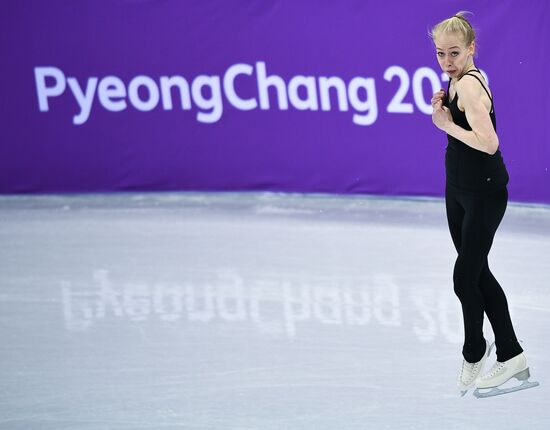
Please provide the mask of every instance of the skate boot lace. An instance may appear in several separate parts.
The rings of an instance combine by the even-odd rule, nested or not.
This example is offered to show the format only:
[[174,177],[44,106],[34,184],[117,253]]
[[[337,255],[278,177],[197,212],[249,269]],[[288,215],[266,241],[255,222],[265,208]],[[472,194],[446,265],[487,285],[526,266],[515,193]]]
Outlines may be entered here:
[[492,366],[491,370],[482,378],[490,378],[495,376],[499,373],[505,368],[505,364],[502,362],[498,362],[498,361]]
[[[481,363],[481,361],[474,363],[470,363],[465,360],[463,362],[462,370],[461,368],[460,380],[464,382],[468,383],[474,379],[475,379],[476,375],[478,374]],[[468,381],[464,381],[464,373],[467,373],[469,377],[468,376]]]

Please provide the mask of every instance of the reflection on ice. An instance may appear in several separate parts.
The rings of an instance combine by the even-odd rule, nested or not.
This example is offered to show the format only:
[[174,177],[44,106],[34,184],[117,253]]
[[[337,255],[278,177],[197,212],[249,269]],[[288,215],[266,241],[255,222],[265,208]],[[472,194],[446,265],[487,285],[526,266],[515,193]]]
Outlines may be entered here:
[[[460,318],[456,300],[448,294],[432,293],[424,289],[412,289],[405,295],[391,274],[376,274],[369,278],[337,279],[327,284],[326,280],[315,282],[307,277],[300,279],[246,279],[234,270],[222,270],[215,274],[212,279],[203,284],[183,282],[136,283],[112,280],[108,270],[98,269],[93,274],[90,284],[77,286],[66,281],[62,282],[61,300],[66,328],[70,331],[86,331],[107,318],[114,323],[120,323],[153,320],[167,322],[184,322],[199,325],[211,323],[248,323],[258,332],[270,335],[282,335],[292,338],[297,337],[301,324],[312,324],[350,326],[376,325],[390,327],[412,326],[413,332],[421,342],[432,342],[440,332],[448,342],[460,343],[461,327],[457,323]],[[410,307],[411,313],[405,317],[403,307]]]

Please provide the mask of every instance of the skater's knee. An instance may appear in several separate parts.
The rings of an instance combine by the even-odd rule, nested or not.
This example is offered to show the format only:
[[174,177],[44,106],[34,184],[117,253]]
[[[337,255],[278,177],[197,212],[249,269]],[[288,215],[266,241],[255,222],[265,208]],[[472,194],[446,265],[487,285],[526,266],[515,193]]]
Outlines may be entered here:
[[479,262],[475,259],[468,259],[460,255],[455,264],[453,275],[454,292],[459,298],[466,297],[477,294],[481,271],[483,265],[481,259]]
[[468,295],[467,290],[462,282],[457,282],[455,279],[454,284],[454,292],[457,297],[462,301],[462,299],[466,299]]
[[477,293],[476,289],[477,287],[475,282],[471,278],[454,273],[453,280],[454,292],[458,298],[462,301],[470,299],[475,297]]
[[453,273],[453,279],[454,291],[456,295],[460,298],[465,294],[467,287],[468,281],[464,271],[461,266],[458,260]]

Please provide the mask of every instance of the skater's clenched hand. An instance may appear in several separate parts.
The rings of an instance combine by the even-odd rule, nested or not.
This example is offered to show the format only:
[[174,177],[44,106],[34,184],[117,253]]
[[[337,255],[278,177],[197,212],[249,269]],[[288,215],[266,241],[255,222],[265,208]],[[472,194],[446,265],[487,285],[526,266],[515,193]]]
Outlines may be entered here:
[[452,116],[449,109],[443,105],[442,100],[438,100],[433,107],[432,120],[436,127],[443,131],[447,131],[449,126],[453,124]]
[[438,90],[440,91],[435,92],[431,100],[431,103],[432,107],[435,107],[436,103],[440,101],[442,102],[445,100],[446,96],[445,90],[443,89]]

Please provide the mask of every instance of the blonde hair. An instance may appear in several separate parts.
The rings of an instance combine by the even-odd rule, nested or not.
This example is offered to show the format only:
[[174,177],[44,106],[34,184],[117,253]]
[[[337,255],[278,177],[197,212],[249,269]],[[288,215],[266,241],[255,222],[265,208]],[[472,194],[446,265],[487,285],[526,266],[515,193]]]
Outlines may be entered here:
[[472,14],[471,12],[465,11],[460,11],[453,16],[442,21],[434,26],[428,33],[433,42],[436,36],[441,33],[459,33],[462,37],[467,47],[475,40],[475,32],[471,24],[465,17],[466,14]]

